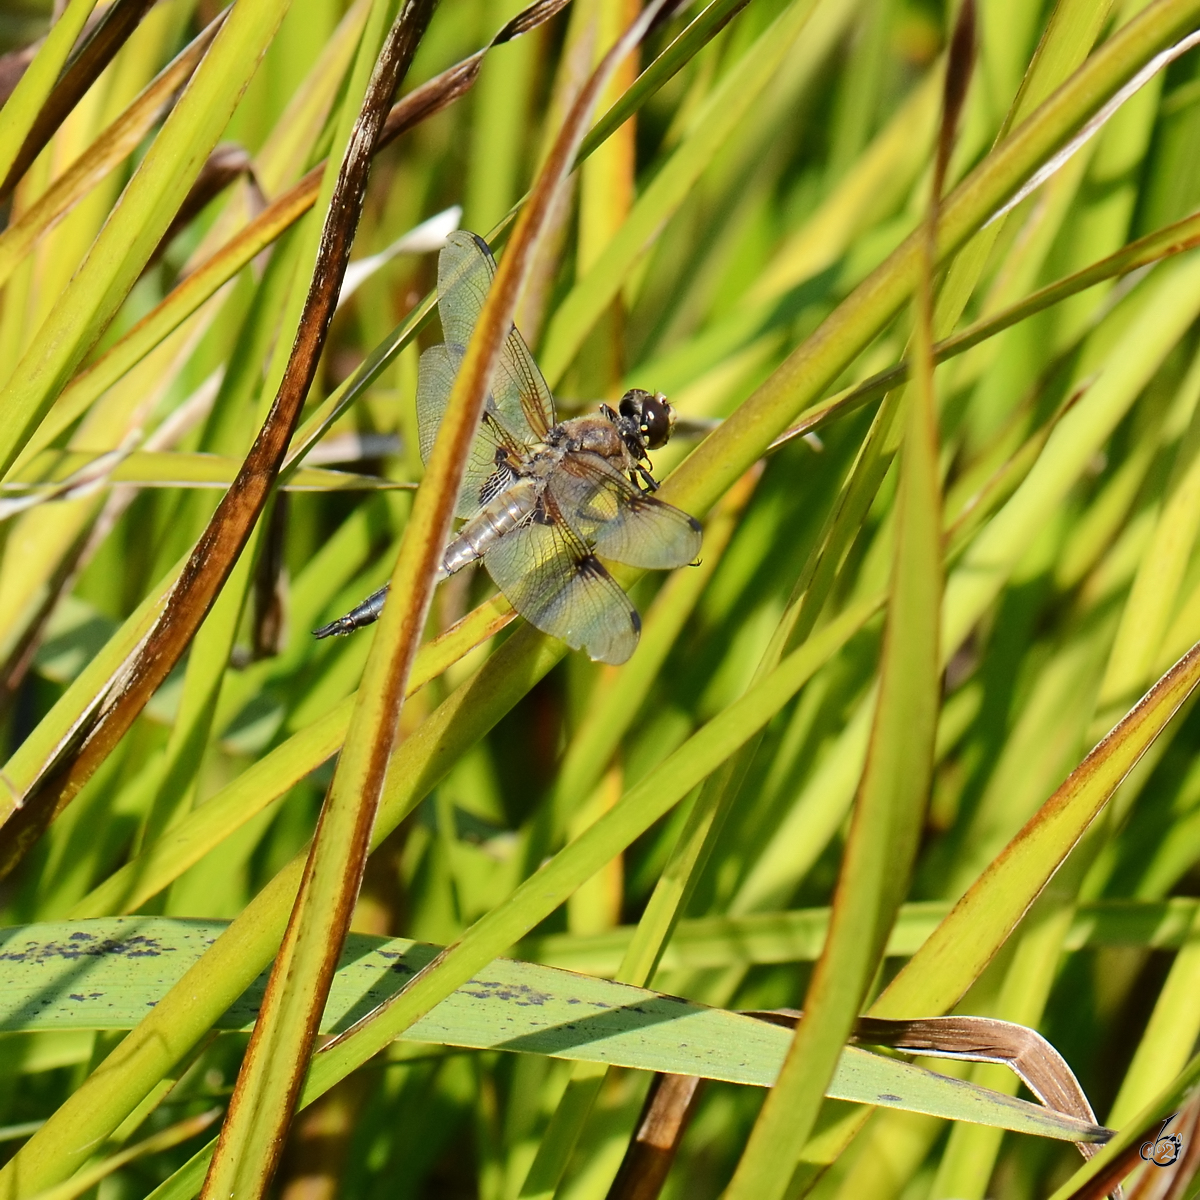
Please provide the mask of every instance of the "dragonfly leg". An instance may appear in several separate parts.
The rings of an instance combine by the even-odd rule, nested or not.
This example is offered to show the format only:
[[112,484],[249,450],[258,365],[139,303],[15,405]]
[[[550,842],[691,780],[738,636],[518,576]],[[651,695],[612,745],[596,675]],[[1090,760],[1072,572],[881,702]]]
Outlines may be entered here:
[[320,628],[314,632],[313,636],[319,639],[348,634],[358,629],[374,623],[380,616],[389,585],[385,585],[343,616]]
[[658,490],[658,483],[648,469],[638,463],[631,472],[631,481],[644,492],[652,493]]

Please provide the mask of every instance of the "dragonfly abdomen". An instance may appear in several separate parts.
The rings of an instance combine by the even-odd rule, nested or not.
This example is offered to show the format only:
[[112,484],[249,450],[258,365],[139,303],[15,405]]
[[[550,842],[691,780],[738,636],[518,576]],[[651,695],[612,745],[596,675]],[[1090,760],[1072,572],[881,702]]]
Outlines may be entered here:
[[483,557],[501,539],[526,521],[536,509],[542,488],[534,480],[521,479],[488,504],[461,529],[458,536],[447,546],[442,562],[442,571],[448,576]]

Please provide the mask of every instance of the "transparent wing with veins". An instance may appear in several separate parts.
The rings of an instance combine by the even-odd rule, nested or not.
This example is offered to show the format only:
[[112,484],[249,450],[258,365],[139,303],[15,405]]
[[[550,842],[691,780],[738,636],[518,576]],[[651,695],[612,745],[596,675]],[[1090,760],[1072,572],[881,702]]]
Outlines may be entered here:
[[701,528],[695,520],[681,510],[643,493],[600,456],[585,451],[568,454],[548,483],[558,509],[572,525],[578,537],[599,555],[631,566],[649,569],[673,569],[694,561],[701,547]]
[[[498,451],[504,449],[506,455],[521,455],[527,447],[506,426],[489,402],[469,450],[455,511],[457,517],[468,518],[478,512],[487,497],[506,487],[511,477],[497,462]],[[418,431],[420,450],[423,462],[427,462],[463,355],[463,347],[440,344],[425,350],[419,362],[417,396]]]
[[[446,344],[426,351],[420,361],[418,387],[418,429],[422,460],[427,461],[447,405],[455,377],[486,298],[496,267],[485,241],[472,233],[461,231],[452,234],[440,255],[438,278],[439,312]],[[517,452],[540,443],[556,421],[553,397],[521,335],[513,325],[504,341],[481,425],[472,449],[456,515],[466,517],[478,509],[477,496],[494,471],[496,448],[501,446]]]
[[641,620],[627,596],[561,514],[554,511],[553,497],[547,495],[545,520],[531,521],[502,538],[484,558],[485,567],[510,603],[535,627],[568,643],[573,649],[584,649],[593,660],[616,664],[626,661],[637,646]]

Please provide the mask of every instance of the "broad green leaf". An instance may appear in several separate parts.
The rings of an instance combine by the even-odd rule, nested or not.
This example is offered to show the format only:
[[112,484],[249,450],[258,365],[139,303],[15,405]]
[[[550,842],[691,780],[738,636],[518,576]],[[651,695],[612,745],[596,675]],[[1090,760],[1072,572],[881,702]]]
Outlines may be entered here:
[[[548,1055],[572,1060],[689,1074],[763,1087],[773,1083],[789,1041],[789,1031],[773,1024],[634,987],[538,965],[497,958],[406,1031],[405,1041]],[[227,927],[219,923],[148,917],[131,917],[18,927],[0,931],[0,960],[8,964],[0,991],[0,1030],[125,1028],[132,1024],[195,964]],[[1063,1140],[1099,1140],[1103,1135],[1075,1120],[1042,1107],[986,1092],[897,1060],[849,1047],[843,1054],[828,1094],[839,1098],[985,1122]],[[330,990],[321,1025],[323,1032],[340,1032],[435,959],[440,948],[403,939],[384,939],[351,934]],[[247,1029],[255,1022],[267,981],[264,974],[216,1022],[221,1030]]]

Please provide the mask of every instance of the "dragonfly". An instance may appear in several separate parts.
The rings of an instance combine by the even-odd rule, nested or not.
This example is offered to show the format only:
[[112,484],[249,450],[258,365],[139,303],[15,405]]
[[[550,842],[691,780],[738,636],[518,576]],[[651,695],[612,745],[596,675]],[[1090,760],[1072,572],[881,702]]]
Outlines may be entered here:
[[[675,423],[675,411],[663,394],[631,388],[614,408],[602,403],[596,413],[558,421],[552,393],[515,324],[506,336],[484,412],[470,448],[454,515],[465,521],[445,549],[437,575],[439,581],[480,560],[501,593],[529,623],[600,662],[625,663],[637,646],[642,622],[636,609],[600,559],[646,569],[673,569],[696,561],[701,545],[701,527],[693,517],[651,495],[657,488],[649,453],[667,444]],[[417,395],[418,439],[423,462],[428,462],[455,379],[497,267],[487,243],[476,234],[461,230],[449,236],[438,263],[438,308],[445,341],[424,351],[419,361]],[[388,588],[383,587],[345,615],[315,631],[316,638],[347,634],[378,620]]]

